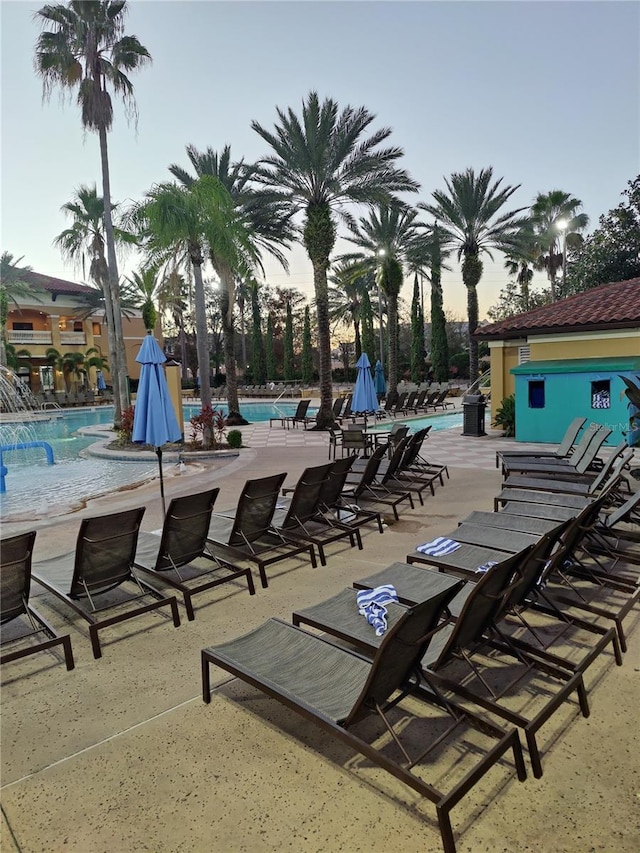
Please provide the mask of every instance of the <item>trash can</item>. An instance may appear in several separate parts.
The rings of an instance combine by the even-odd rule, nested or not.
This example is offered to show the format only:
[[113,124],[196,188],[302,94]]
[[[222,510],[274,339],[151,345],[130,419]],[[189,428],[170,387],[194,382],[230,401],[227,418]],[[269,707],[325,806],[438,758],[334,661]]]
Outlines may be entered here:
[[463,399],[463,436],[482,436],[486,435],[485,428],[485,417],[486,401],[484,395],[480,394],[476,395],[466,395]]

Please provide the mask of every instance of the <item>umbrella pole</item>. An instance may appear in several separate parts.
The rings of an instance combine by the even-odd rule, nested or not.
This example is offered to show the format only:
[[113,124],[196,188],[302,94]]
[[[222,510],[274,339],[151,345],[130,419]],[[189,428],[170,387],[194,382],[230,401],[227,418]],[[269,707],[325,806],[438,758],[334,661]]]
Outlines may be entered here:
[[164,488],[163,474],[162,463],[162,448],[157,446],[156,451],[159,467],[160,489],[162,506],[163,520],[166,513],[165,499]]

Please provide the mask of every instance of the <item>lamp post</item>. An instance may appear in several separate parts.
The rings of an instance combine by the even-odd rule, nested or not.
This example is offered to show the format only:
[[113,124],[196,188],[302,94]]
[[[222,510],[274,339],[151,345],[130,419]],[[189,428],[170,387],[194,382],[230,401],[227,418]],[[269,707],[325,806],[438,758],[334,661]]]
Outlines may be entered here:
[[[384,373],[384,348],[383,329],[382,306],[382,297],[380,285],[378,277],[377,285],[379,316],[379,339],[380,361]],[[386,254],[386,250],[383,248],[379,248],[377,252],[378,258],[382,259]]]
[[567,239],[567,231],[569,223],[565,218],[560,218],[555,222],[557,229],[562,233],[562,276],[563,296],[565,295],[566,273],[566,261]]

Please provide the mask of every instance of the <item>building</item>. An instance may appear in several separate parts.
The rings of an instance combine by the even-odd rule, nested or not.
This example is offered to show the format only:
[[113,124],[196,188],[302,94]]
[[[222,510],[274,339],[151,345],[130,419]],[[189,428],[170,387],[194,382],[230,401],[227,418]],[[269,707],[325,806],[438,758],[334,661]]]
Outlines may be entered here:
[[[84,385],[90,389],[97,386],[97,370],[95,366],[85,368],[81,365],[79,374],[72,376],[46,356],[47,350],[54,349],[63,357],[70,353],[78,353],[88,357],[95,355],[105,360],[103,372],[106,383],[110,384],[109,366],[109,348],[103,308],[100,293],[95,288],[33,272],[25,272],[20,278],[31,287],[34,296],[21,296],[17,298],[18,307],[10,305],[6,328],[6,341],[18,351],[27,350],[29,355],[17,370],[19,377],[35,393],[47,390],[65,392],[75,385]],[[139,378],[140,366],[135,360],[145,333],[140,311],[133,311],[122,317],[129,377],[135,379]]]
[[505,397],[516,393],[516,438],[525,441],[559,441],[569,420],[578,415],[613,428],[612,440],[619,440],[628,429],[629,415],[623,375],[635,382],[640,381],[640,277],[631,280],[602,285],[560,301],[477,329],[474,337],[489,344],[491,363],[491,403],[493,416]]

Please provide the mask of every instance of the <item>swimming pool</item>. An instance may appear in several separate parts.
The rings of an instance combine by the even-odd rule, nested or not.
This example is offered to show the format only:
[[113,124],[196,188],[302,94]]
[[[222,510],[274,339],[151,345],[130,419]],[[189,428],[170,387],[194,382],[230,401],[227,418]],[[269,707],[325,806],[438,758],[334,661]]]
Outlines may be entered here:
[[426,417],[411,419],[405,419],[399,418],[395,420],[386,419],[373,426],[369,427],[367,431],[388,431],[394,423],[403,423],[409,426],[409,432],[412,433],[424,428],[431,426],[432,431],[437,431],[461,427],[463,426],[463,414],[459,412],[444,414],[436,414]]

